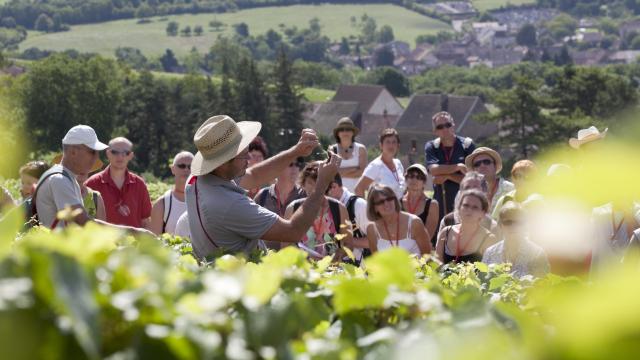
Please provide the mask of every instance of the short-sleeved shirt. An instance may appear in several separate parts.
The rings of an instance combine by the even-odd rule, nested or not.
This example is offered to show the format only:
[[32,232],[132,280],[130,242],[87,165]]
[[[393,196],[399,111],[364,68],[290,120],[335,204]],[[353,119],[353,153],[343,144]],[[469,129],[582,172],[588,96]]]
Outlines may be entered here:
[[[446,149],[440,142],[440,138],[430,141],[425,144],[425,165],[428,169],[430,165],[453,165],[461,163],[464,164],[466,157],[475,150],[475,145],[472,141],[465,149],[465,138],[456,136],[453,147]],[[434,199],[438,201],[439,205],[440,219],[454,210],[455,198],[459,190],[459,183],[447,180],[442,186],[434,184]],[[444,198],[446,192],[446,200]],[[449,157],[449,150],[451,154]]]
[[502,197],[507,194],[515,190],[514,184],[500,177],[498,180],[498,186],[490,204],[488,213],[492,215],[492,217],[495,216],[494,219],[497,220],[497,215],[493,213]]
[[[68,169],[59,164],[52,167],[43,174],[40,179],[44,179],[39,185],[36,197],[36,207],[39,219],[42,224],[50,228],[56,218],[57,212],[68,206],[72,207],[78,205],[83,206],[83,200],[80,187],[76,180],[76,176]],[[56,227],[61,227],[65,224],[61,220]],[[68,175],[66,176],[60,173],[64,171]],[[51,173],[59,173],[49,176],[47,176]]]
[[399,199],[402,197],[405,189],[404,169],[399,159],[393,159],[395,169],[395,173],[391,171],[387,165],[382,161],[381,156],[379,156],[368,164],[363,173],[363,176],[373,180],[373,182],[388,186],[391,188]]
[[[512,265],[511,269],[513,274],[518,277],[529,275],[540,277],[546,275],[549,271],[550,266],[545,252],[542,248],[530,241],[526,240],[523,243],[519,244],[516,259]],[[505,258],[504,240],[487,248],[482,258],[482,262],[488,264],[501,264],[507,262]]]
[[110,165],[106,169],[90,177],[86,182],[86,186],[101,193],[105,205],[107,222],[120,225],[124,225],[136,227],[142,227],[142,220],[150,217],[152,205],[145,182],[142,178],[128,171],[125,172],[125,180],[121,189],[118,188],[110,175]]
[[[258,241],[273,225],[278,220],[278,215],[271,211],[262,207],[246,196],[246,191],[233,180],[226,180],[211,174],[190,178],[186,188],[186,196],[187,208],[192,245],[196,256],[203,258],[221,249],[225,252],[243,252],[247,254],[256,249]],[[196,203],[196,183],[198,200]],[[206,227],[206,234],[202,227]]]
[[189,221],[188,214],[186,211],[180,215],[177,222],[175,227],[175,231],[174,235],[179,236],[183,238],[191,238],[189,227]]

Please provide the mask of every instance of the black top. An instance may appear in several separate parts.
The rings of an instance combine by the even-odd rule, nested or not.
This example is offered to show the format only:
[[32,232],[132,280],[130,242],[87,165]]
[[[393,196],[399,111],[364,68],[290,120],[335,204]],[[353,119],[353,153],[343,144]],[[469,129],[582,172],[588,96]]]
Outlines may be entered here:
[[[457,263],[468,262],[472,263],[474,262],[478,262],[482,261],[483,254],[481,252],[481,248],[489,234],[485,234],[485,236],[482,241],[478,247],[473,253],[459,256]],[[452,227],[448,227],[445,238],[444,251],[443,250],[444,258],[444,263],[456,262],[456,255],[449,255],[447,252],[447,245],[449,238],[449,233]]]

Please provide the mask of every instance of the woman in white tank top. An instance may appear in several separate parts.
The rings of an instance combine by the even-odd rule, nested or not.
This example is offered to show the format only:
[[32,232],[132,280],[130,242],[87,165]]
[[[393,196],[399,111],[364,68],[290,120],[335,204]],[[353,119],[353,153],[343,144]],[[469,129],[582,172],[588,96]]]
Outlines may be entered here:
[[350,118],[346,117],[339,120],[333,132],[336,143],[330,147],[333,152],[341,156],[342,160],[339,171],[343,184],[349,191],[354,192],[357,183],[367,165],[367,152],[366,147],[362,144],[355,142],[355,138],[359,131]]
[[429,254],[431,251],[431,245],[429,237],[420,219],[415,215],[400,211],[400,203],[395,193],[390,187],[377,184],[375,184],[369,188],[369,192],[367,198],[367,214],[371,222],[367,229],[367,235],[372,254],[378,251],[383,251],[392,247],[399,247],[404,249],[411,254],[419,255]]

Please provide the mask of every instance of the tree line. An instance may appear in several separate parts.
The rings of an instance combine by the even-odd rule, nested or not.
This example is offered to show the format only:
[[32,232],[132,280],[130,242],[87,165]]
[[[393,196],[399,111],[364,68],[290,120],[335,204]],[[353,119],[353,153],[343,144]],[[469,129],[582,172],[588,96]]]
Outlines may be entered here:
[[276,61],[269,69],[259,70],[252,58],[244,57],[235,62],[223,60],[222,81],[217,83],[202,75],[192,74],[177,78],[158,76],[148,71],[136,72],[112,60],[97,56],[72,58],[65,54],[56,54],[34,63],[26,75],[20,78],[15,94],[24,114],[23,130],[30,133],[34,152],[41,153],[60,150],[60,142],[68,128],[78,124],[86,124],[95,128],[100,138],[105,139],[120,135],[128,137],[135,145],[136,157],[132,165],[134,170],[150,172],[157,176],[168,176],[168,160],[181,149],[193,150],[193,134],[204,119],[217,114],[228,114],[238,121],[249,120],[262,122],[263,126],[262,134],[273,152],[292,146],[302,126],[303,105],[299,87],[292,76],[292,64],[283,51]]
[[[329,3],[341,4],[360,3],[353,0],[230,0],[66,0],[44,1],[31,1],[13,0],[0,7],[0,21],[6,20],[29,29],[36,29],[39,17],[41,25],[46,23],[59,24],[57,28],[51,27],[51,31],[59,31],[67,29],[68,25],[94,23],[115,20],[170,15],[208,13],[220,13],[258,7]],[[397,0],[388,1],[378,0],[368,0],[367,3],[390,3],[403,6],[405,1]]]

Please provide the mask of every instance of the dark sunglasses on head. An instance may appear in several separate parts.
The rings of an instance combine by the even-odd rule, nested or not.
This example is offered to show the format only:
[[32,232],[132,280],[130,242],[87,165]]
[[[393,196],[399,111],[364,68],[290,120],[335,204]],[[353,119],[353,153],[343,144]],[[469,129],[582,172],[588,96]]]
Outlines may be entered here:
[[396,198],[392,196],[372,202],[376,206],[384,204],[386,202],[390,201],[394,201],[395,199]]
[[506,220],[501,221],[501,224],[505,226],[509,226],[516,225],[520,224],[520,222],[521,221],[517,220],[508,219]]
[[474,162],[473,165],[474,169],[476,167],[478,167],[484,164],[484,165],[488,166],[493,164],[493,161],[489,159],[482,159],[484,160],[479,160]]
[[454,125],[450,122],[448,122],[446,123],[437,125],[435,128],[437,129],[435,130],[441,130],[447,128],[447,129],[452,127]]
[[191,169],[191,165],[189,164],[176,164],[175,166],[180,169]]
[[129,150],[121,150],[123,151],[111,149],[109,150],[111,154],[116,156],[120,155],[129,156],[132,152]]

